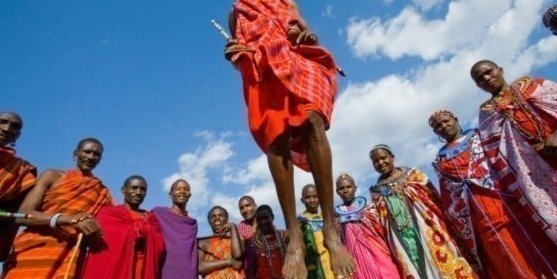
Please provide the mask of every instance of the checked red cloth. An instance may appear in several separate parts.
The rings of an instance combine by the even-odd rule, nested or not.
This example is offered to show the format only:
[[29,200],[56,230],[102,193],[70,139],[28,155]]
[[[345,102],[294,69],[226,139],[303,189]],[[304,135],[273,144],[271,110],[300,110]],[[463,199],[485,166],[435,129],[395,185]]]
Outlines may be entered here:
[[337,89],[337,67],[331,54],[322,47],[315,45],[294,45],[286,38],[289,26],[302,21],[291,0],[237,0],[233,7],[235,22],[235,37],[241,45],[249,46],[253,51],[237,52],[231,60],[238,65],[242,74],[245,101],[248,108],[249,128],[255,140],[262,150],[266,152],[276,138],[286,132],[292,135],[291,146],[293,163],[304,170],[308,170],[305,148],[293,128],[301,126],[308,118],[307,111],[314,111],[320,113],[328,129]]

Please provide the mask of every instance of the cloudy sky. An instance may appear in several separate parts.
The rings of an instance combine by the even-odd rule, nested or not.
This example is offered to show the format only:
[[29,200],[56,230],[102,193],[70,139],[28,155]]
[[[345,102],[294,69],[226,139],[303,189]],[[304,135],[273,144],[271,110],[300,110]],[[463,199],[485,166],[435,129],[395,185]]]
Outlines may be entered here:
[[[117,200],[122,200],[119,190],[124,179],[131,174],[143,174],[151,184],[144,208],[169,204],[167,190],[170,183],[180,177],[189,180],[194,191],[187,210],[200,221],[200,234],[210,234],[205,215],[212,205],[220,204],[230,211],[233,221],[240,221],[236,200],[244,194],[253,195],[259,204],[268,204],[280,211],[265,158],[255,145],[248,130],[239,73],[222,58],[224,41],[208,22],[212,18],[224,23],[232,1],[14,1],[0,2],[0,108],[20,112],[25,122],[23,134],[17,146],[20,155],[37,165],[39,169],[72,167],[71,154],[79,138],[97,136],[105,145],[104,158],[95,173],[110,187]],[[422,168],[436,182],[430,163],[441,144],[428,127],[427,118],[432,111],[441,107],[454,110],[466,128],[475,126],[478,105],[487,99],[488,95],[478,90],[469,77],[470,66],[479,59],[491,59],[503,66],[508,81],[527,74],[557,80],[557,36],[551,36],[541,23],[541,14],[553,2],[534,0],[462,0],[458,1],[426,0],[403,1],[395,0],[298,0],[300,9],[323,45],[330,49],[349,77],[342,78],[329,136],[332,145],[335,177],[343,171],[356,177],[362,196],[377,177],[366,154],[374,144],[385,143],[392,146],[398,164]],[[296,171],[297,200],[302,186],[312,181],[310,175]]]

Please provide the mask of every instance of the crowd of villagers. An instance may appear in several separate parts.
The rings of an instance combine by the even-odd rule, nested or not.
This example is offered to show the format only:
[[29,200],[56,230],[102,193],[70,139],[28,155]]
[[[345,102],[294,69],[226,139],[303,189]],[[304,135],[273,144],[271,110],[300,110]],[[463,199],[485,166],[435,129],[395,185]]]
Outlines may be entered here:
[[[329,149],[324,132],[330,122],[338,69],[329,53],[318,45],[316,36],[309,31],[292,0],[237,0],[234,5],[231,30],[235,38],[227,43],[225,55],[242,72],[250,129],[256,142],[266,152],[288,230],[279,230],[274,223],[275,214],[269,205],[260,205],[250,196],[241,197],[237,203],[243,219],[239,224],[230,223],[226,205],[215,205],[206,215],[213,232],[211,236],[197,237],[197,221],[188,215],[186,208],[193,187],[184,179],[177,179],[169,189],[170,206],[144,210],[141,205],[147,193],[148,183],[141,175],[132,175],[125,179],[121,188],[124,204],[116,205],[109,190],[93,173],[103,155],[103,144],[96,138],[85,138],[79,142],[73,153],[75,168],[68,170],[46,170],[38,176],[35,166],[15,154],[15,144],[21,134],[24,120],[15,112],[0,112],[0,261],[4,262],[1,278],[199,278],[366,278],[556,278],[557,271],[557,84],[547,79],[523,77],[509,84],[505,79],[503,68],[488,59],[473,64],[470,72],[473,82],[491,97],[479,109],[479,126],[464,130],[454,112],[444,109],[434,111],[426,122],[443,143],[432,164],[439,180],[436,188],[422,170],[395,164],[396,152],[384,143],[371,147],[369,158],[379,178],[367,190],[358,192],[355,178],[345,172],[330,182],[330,197],[326,185],[330,167]],[[304,186],[300,194],[305,210],[296,216],[291,185],[293,164],[312,173],[317,183]],[[273,90],[273,98],[289,99],[285,113],[277,113],[277,103],[264,93]],[[342,202],[332,207],[333,187]],[[307,146],[298,146],[295,138],[306,139]],[[285,64],[284,57],[290,57],[295,64]],[[310,94],[324,92],[330,95],[316,97]],[[298,75],[286,74],[295,67]],[[290,129],[301,125],[307,129]],[[293,130],[289,138],[284,135]]]

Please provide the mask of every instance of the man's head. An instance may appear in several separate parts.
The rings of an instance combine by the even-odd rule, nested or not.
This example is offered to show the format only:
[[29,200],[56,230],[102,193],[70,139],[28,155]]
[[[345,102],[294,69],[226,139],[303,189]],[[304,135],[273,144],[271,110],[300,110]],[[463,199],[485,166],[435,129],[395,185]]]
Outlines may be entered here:
[[182,179],[178,179],[171,185],[169,195],[173,203],[182,207],[185,207],[191,196],[191,191],[189,183],[186,180]]
[[249,221],[253,221],[254,219],[257,206],[252,196],[244,196],[242,197],[241,197],[238,203],[240,213],[244,219],[244,220]]
[[96,138],[87,138],[80,140],[74,152],[74,159],[76,160],[76,164],[83,174],[91,174],[93,169],[95,168],[102,159],[103,147],[102,143]]
[[141,176],[137,175],[132,175],[125,180],[123,185],[121,191],[124,197],[124,203],[128,206],[133,210],[138,210],[141,204],[144,200],[147,192],[147,183],[145,179]]
[[471,76],[477,86],[486,92],[490,93],[495,96],[496,95],[507,86],[508,86],[504,78],[504,73],[503,68],[499,66],[494,62],[490,60],[482,60],[475,63],[472,67],[470,71]]
[[4,147],[8,145],[15,145],[15,143],[21,134],[21,130],[23,126],[23,122],[21,118],[18,114],[11,112],[0,112],[0,146]]
[[336,180],[336,192],[343,201],[343,203],[347,205],[351,204],[355,197],[355,192],[356,194],[357,187],[354,180],[350,175],[346,174],[341,174]]
[[257,208],[257,209],[255,213],[255,218],[257,222],[257,226],[260,231],[264,234],[266,235],[273,234],[275,230],[273,222],[274,220],[274,214],[271,207],[267,205],[262,205]]
[[311,213],[316,214],[318,213],[319,205],[319,199],[316,186],[312,184],[306,184],[302,189],[302,195],[301,200],[302,202],[305,206],[307,211]]
[[542,21],[544,25],[555,35],[557,35],[557,5],[555,5],[551,7],[544,13]]
[[207,218],[213,232],[215,232],[219,229],[224,225],[228,223],[228,218],[229,216],[227,210],[220,206],[215,206],[209,210]]

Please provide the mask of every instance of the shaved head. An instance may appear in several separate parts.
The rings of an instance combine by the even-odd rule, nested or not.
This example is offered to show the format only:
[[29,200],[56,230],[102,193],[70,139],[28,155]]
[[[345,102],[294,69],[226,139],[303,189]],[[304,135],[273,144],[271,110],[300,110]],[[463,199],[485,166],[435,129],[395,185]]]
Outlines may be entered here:
[[249,196],[245,195],[247,196],[242,196],[239,200],[239,205],[242,201],[247,200],[251,203],[255,204],[255,201],[253,197]]
[[472,76],[475,69],[476,69],[482,65],[489,65],[494,67],[499,68],[499,65],[494,62],[490,60],[481,60],[477,62],[471,67],[471,68],[470,72]]
[[18,120],[21,124],[22,125],[23,125],[23,121],[19,114],[15,113],[16,112],[3,111],[1,113],[0,111],[0,116],[9,116],[14,118]]

